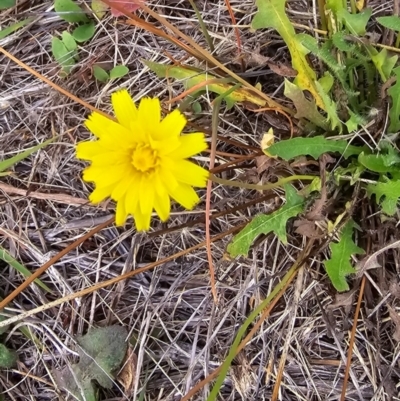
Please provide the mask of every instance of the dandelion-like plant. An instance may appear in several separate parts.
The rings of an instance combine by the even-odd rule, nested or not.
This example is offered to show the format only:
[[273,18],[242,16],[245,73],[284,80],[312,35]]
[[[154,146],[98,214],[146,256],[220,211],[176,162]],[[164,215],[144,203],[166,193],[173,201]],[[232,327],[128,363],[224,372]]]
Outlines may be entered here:
[[110,196],[116,203],[116,225],[123,225],[129,215],[133,216],[138,231],[149,230],[153,209],[164,222],[170,217],[171,198],[190,211],[198,203],[199,198],[193,187],[205,187],[209,174],[207,170],[186,159],[208,148],[203,133],[181,134],[186,124],[186,118],[179,110],[175,110],[162,119],[160,101],[156,98],[142,98],[137,108],[126,90],[121,90],[113,94],[111,99],[116,118],[114,121],[96,112],[92,113],[84,124],[96,136],[98,140],[81,142],[77,146],[76,152],[79,159],[89,160],[92,164],[84,170],[83,179],[87,182],[93,182],[96,186],[89,198],[92,203],[99,203]]

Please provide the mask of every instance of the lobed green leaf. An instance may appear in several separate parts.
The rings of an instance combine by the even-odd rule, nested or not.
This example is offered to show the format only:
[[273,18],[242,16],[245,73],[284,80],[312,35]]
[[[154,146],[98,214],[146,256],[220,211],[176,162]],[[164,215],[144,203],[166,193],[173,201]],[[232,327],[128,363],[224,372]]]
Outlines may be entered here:
[[366,33],[366,27],[369,20],[372,14],[372,8],[365,8],[362,12],[355,14],[351,13],[346,9],[343,8],[338,11],[337,16],[346,27],[353,35],[362,36]]
[[390,154],[365,154],[363,151],[358,157],[358,162],[369,170],[374,172],[381,173],[395,173],[400,170],[399,166],[395,166],[396,163],[399,163],[399,156]]
[[299,137],[281,141],[264,150],[267,155],[277,156],[285,160],[289,160],[299,156],[304,156],[308,155],[316,159],[323,154],[329,152],[336,152],[341,154],[346,159],[352,155],[357,155],[364,151],[365,149],[357,146],[349,145],[347,141],[343,140],[331,140],[327,139],[323,136],[314,136],[316,137],[307,138]]
[[385,181],[374,184],[368,184],[367,188],[367,192],[369,196],[375,195],[376,201],[381,207],[383,212],[390,216],[392,216],[396,213],[397,209],[397,205],[399,201],[400,197],[400,179],[391,179],[384,177]]
[[305,96],[303,90],[293,83],[286,79],[285,80],[284,95],[293,101],[296,111],[295,117],[299,119],[304,118],[316,125],[326,130],[330,127],[327,120],[319,111],[314,100],[308,100]]
[[330,243],[331,254],[331,258],[324,262],[325,268],[330,279],[333,285],[337,291],[346,291],[350,289],[345,278],[350,274],[356,273],[350,262],[353,254],[365,254],[364,250],[356,245],[352,239],[353,233],[353,229],[355,226],[354,222],[351,220],[344,226],[338,243]]
[[286,203],[278,210],[268,215],[261,215],[257,216],[238,234],[234,238],[227,248],[229,254],[233,257],[240,255],[246,256],[248,253],[251,245],[260,234],[267,234],[274,232],[283,243],[287,244],[286,227],[287,221],[291,218],[296,216],[304,210],[305,201],[303,197],[298,195],[294,187],[290,185],[285,185],[286,199]]

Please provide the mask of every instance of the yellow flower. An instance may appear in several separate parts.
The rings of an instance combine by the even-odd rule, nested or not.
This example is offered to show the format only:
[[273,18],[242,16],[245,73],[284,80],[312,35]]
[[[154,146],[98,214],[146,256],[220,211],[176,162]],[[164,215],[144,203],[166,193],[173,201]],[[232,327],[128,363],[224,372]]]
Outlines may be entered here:
[[197,204],[199,197],[192,187],[205,187],[209,175],[208,171],[186,159],[206,149],[207,145],[203,133],[180,135],[186,124],[186,119],[180,111],[175,110],[162,119],[160,101],[156,98],[143,98],[137,108],[126,90],[121,90],[113,94],[111,99],[117,122],[111,120],[94,111],[84,125],[99,139],[78,143],[76,151],[78,158],[91,161],[91,165],[83,173],[83,180],[95,183],[95,188],[89,198],[91,202],[97,203],[109,197],[116,201],[116,225],[123,225],[129,214],[133,216],[138,231],[149,230],[151,215],[154,209],[162,221],[166,221],[170,216],[171,198],[189,210]]

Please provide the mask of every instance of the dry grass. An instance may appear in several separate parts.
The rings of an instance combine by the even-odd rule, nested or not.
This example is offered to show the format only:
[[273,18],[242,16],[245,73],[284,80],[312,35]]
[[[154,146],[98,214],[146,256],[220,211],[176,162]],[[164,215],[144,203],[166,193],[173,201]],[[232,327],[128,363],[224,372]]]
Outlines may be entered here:
[[[137,340],[134,350],[138,358],[136,395],[124,394],[118,382],[112,390],[101,390],[99,399],[137,399],[166,401],[178,400],[223,361],[238,329],[253,306],[265,298],[293,263],[306,242],[298,235],[290,235],[290,245],[284,246],[270,234],[258,242],[248,259],[227,260],[223,254],[230,237],[211,245],[216,271],[219,304],[214,305],[211,294],[206,249],[201,249],[116,285],[34,315],[16,324],[7,333],[6,344],[18,352],[19,361],[17,369],[0,372],[0,386],[9,400],[58,400],[62,394],[54,383],[52,370],[75,362],[75,337],[93,327],[122,323]],[[88,112],[40,81],[0,54],[0,146],[2,159],[58,134],[59,141],[18,164],[13,175],[2,180],[0,191],[0,244],[33,271],[92,227],[108,219],[113,211],[111,202],[97,208],[84,202],[91,188],[81,180],[82,164],[74,158],[74,144],[90,136],[81,124]],[[341,391],[349,336],[358,292],[335,304],[335,294],[326,279],[320,254],[310,261],[251,342],[237,357],[221,392],[220,400],[270,400],[280,360],[283,354],[287,357],[280,392],[280,400],[339,400]],[[80,47],[80,64],[67,79],[57,78],[58,67],[50,53],[50,38],[68,27],[52,10],[52,1],[19,1],[18,10],[0,14],[0,24],[4,26],[30,16],[36,19],[27,27],[0,41],[0,45],[22,61],[80,98],[105,111],[110,111],[110,94],[118,88],[127,88],[136,99],[149,94],[167,100],[181,93],[181,84],[159,79],[142,64],[141,58],[168,64],[171,58],[199,67],[198,61],[163,39],[110,17],[98,22],[95,38]],[[6,315],[19,314],[190,247],[204,240],[204,192],[196,212],[184,212],[176,207],[167,228],[155,218],[150,235],[138,235],[130,223],[123,229],[112,227],[106,228],[56,263],[41,278],[54,291],[48,295],[34,285],[18,296],[5,310]],[[369,272],[365,297],[358,325],[346,400],[399,400],[397,384],[400,372],[398,343],[393,336],[395,328],[388,316],[387,306],[398,307],[398,252],[381,258],[384,268]],[[218,151],[246,155],[258,149],[262,134],[273,125],[278,136],[288,137],[286,121],[277,114],[255,114],[238,105],[230,111],[221,108]],[[257,213],[269,212],[279,206],[282,193],[278,191],[260,202],[231,213],[229,209],[262,196],[257,192],[214,185],[210,207],[215,212],[228,212],[211,221],[211,235],[218,234],[245,222]],[[253,0],[231,1],[241,32],[245,60],[250,66],[255,52],[290,65],[285,47],[275,32],[258,31],[252,34],[248,28],[256,8]],[[213,40],[218,59],[235,71],[240,71],[235,35],[224,0],[207,1],[196,1]],[[202,46],[207,47],[194,12],[187,1],[156,0],[149,5]],[[372,251],[399,235],[391,221],[382,226],[367,204],[363,202],[361,215],[365,237],[360,239]],[[248,76],[252,83],[261,82],[264,92],[285,104],[281,77],[257,65]],[[93,80],[89,72],[94,62],[128,65],[129,77],[104,85]],[[292,21],[312,27],[315,20],[311,1],[290,1]],[[8,294],[24,280],[8,265],[0,264],[0,287],[3,295]],[[189,116],[196,125],[209,132],[211,124],[212,96],[207,94],[201,98],[203,110],[200,116]],[[225,173],[227,178],[248,179],[255,175],[255,164],[251,161]],[[391,2],[375,2],[375,12],[390,12]],[[35,340],[29,340],[17,329],[26,325]],[[210,387],[205,387],[194,399],[205,400]],[[228,156],[217,156],[216,165],[231,161]],[[207,166],[209,159],[207,152],[196,159]],[[359,283],[355,279],[351,286],[357,290]]]

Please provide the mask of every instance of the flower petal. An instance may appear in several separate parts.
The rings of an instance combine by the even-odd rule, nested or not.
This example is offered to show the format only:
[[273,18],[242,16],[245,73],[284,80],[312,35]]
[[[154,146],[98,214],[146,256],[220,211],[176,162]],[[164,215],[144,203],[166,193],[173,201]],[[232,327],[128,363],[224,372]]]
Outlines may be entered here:
[[120,124],[101,114],[96,112],[92,112],[89,116],[87,120],[85,121],[85,125],[96,137],[101,138],[108,135],[111,131],[119,129]]
[[125,207],[128,213],[132,215],[134,215],[134,214],[137,209],[139,201],[139,197],[140,195],[138,183],[134,182],[134,184],[130,186],[130,187],[127,192],[125,198]]
[[125,204],[124,199],[121,199],[117,202],[116,207],[116,213],[115,222],[117,226],[121,226],[124,225],[128,216],[125,209]]
[[181,142],[179,137],[172,137],[174,138],[169,138],[162,140],[156,141],[152,141],[152,148],[157,150],[158,151],[160,156],[167,155],[176,150],[181,146]]
[[158,172],[158,176],[161,181],[165,187],[168,191],[169,192],[175,189],[179,184],[174,175],[170,170],[170,169],[166,168],[162,165]]
[[91,194],[90,193],[89,199],[91,203],[96,204],[101,202],[105,199],[109,197],[110,197],[113,188],[113,184],[112,186],[108,186],[99,188],[96,187]]
[[149,128],[156,124],[158,125],[161,119],[161,107],[160,102],[158,98],[150,98],[142,98],[139,105],[138,109],[139,113],[139,118],[144,127]]
[[169,191],[170,196],[177,202],[187,209],[192,210],[198,202],[199,198],[197,194],[192,187],[186,184],[181,184],[171,191]]
[[172,161],[170,167],[175,178],[179,181],[185,184],[198,187],[205,187],[209,176],[209,172],[203,168],[189,161],[185,160],[179,160],[177,161]]
[[181,143],[179,148],[175,150],[168,154],[169,157],[176,159],[183,159],[191,157],[203,151],[208,148],[208,146],[205,140],[205,137],[203,133],[194,133],[190,134],[184,135],[179,138]]
[[101,140],[101,145],[107,148],[112,149],[116,149],[125,148],[128,146],[134,146],[137,142],[134,136],[129,130],[122,125],[98,113],[94,112],[89,117],[85,122],[85,127]]
[[163,222],[167,221],[170,214],[171,202],[166,185],[162,182],[160,174],[156,173],[153,178],[155,191],[154,208],[160,218]]
[[139,203],[141,212],[145,215],[151,215],[153,209],[155,194],[154,186],[153,182],[146,177],[142,176],[140,187],[140,192]]
[[84,170],[83,175],[83,180],[87,182],[96,182],[96,187],[101,187],[103,188],[107,186],[114,185],[120,181],[125,174],[126,169],[122,166],[114,166],[110,168],[110,166],[100,167],[89,166]]
[[128,172],[131,165],[131,152],[127,151],[111,151],[113,152],[102,153],[91,157],[92,166],[99,167],[103,167],[111,168],[120,166],[124,165]]
[[138,205],[137,209],[133,215],[135,222],[136,230],[139,231],[148,231],[150,227],[150,223],[151,215],[144,215],[141,211],[139,205]]
[[177,109],[170,113],[161,121],[160,128],[160,138],[154,138],[157,139],[163,139],[175,137],[179,137],[187,122],[185,116]]
[[139,120],[131,121],[130,128],[130,132],[132,133],[132,137],[134,138],[136,142],[141,143],[147,143],[148,141],[148,136],[146,133],[146,126],[142,124],[141,120],[137,119]]
[[132,121],[136,120],[138,116],[138,112],[133,100],[129,94],[127,90],[120,90],[113,93],[111,99],[114,111],[117,119],[120,124],[129,130],[131,125]]
[[157,195],[154,200],[154,208],[161,220],[162,221],[164,222],[168,220],[170,213],[171,205],[170,198],[167,192],[166,191],[158,195],[157,193]]
[[138,206],[134,214],[135,224],[138,231],[145,231],[149,230],[150,226],[151,216],[153,210],[155,193],[152,181],[146,176],[142,176],[139,188],[140,193]]
[[135,181],[137,182],[137,178],[135,175],[129,174],[125,174],[115,186],[110,197],[116,201],[120,201],[126,194],[131,185],[134,185]]
[[76,145],[76,156],[78,159],[87,160],[91,160],[92,157],[98,154],[109,152],[109,149],[105,148],[101,145],[100,141],[83,141],[85,142],[81,142]]

